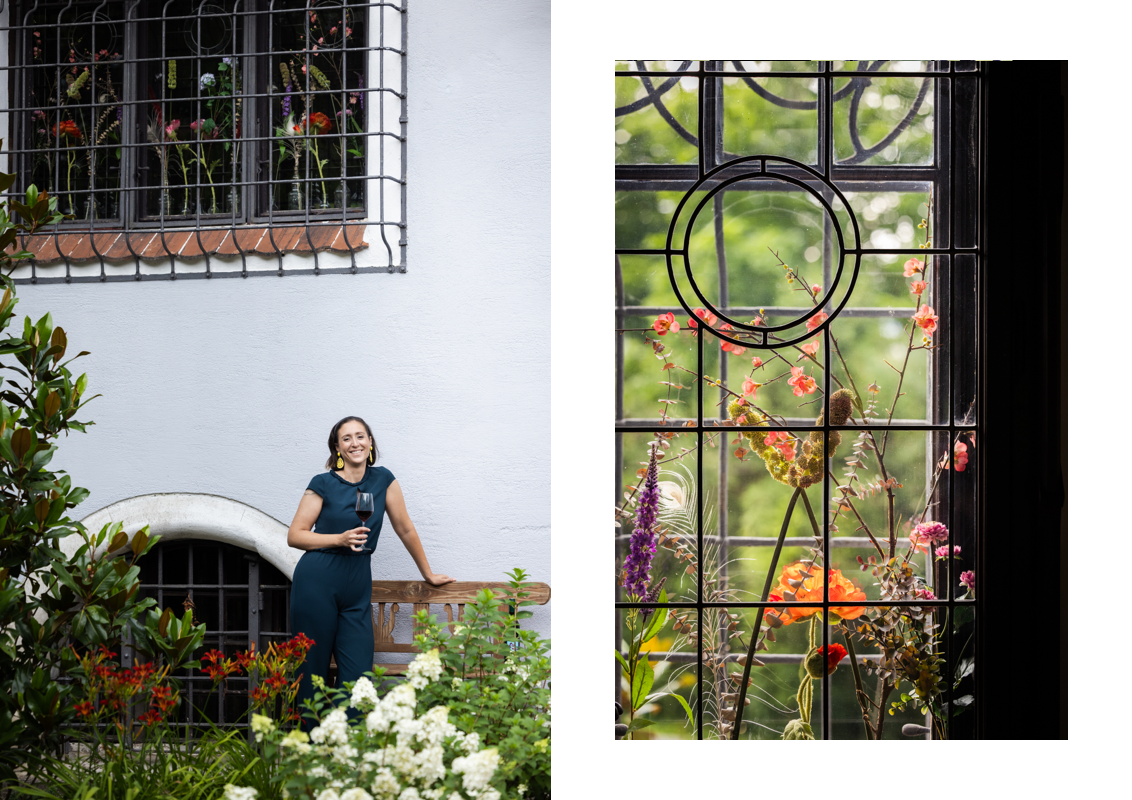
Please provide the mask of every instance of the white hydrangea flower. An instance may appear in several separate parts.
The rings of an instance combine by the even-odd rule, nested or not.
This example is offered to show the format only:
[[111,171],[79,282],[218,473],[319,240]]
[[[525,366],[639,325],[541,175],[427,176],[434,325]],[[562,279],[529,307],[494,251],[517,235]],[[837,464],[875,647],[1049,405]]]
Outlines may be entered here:
[[421,797],[417,789],[413,787],[408,787],[398,796],[398,800],[421,800]]
[[453,677],[451,683],[453,687],[458,687],[463,683],[463,679],[457,676]]
[[465,800],[458,792],[454,791],[450,795],[449,793],[447,800]]
[[276,727],[274,722],[271,718],[264,715],[257,714],[253,714],[251,722],[252,729],[255,734],[255,741],[262,742],[265,734],[271,733]]
[[468,734],[467,734],[463,742],[463,748],[464,752],[470,755],[480,749],[480,738],[478,733],[473,732]]
[[367,715],[366,720],[366,726],[367,730],[371,735],[377,733],[383,733],[389,731],[389,720],[386,718],[383,707],[380,705]]
[[353,759],[357,758],[358,752],[352,745],[344,744],[333,749],[333,760],[338,763],[349,766],[353,766]]
[[443,748],[438,745],[425,747],[416,757],[418,778],[425,787],[430,786],[437,781],[443,779],[446,773],[446,768],[443,761]]
[[489,788],[478,794],[478,800],[500,800],[501,796],[497,789]]
[[379,702],[375,688],[370,680],[364,676],[357,679],[352,691],[350,702],[351,707],[360,709],[371,708]]
[[399,721],[394,725],[394,729],[398,736],[398,744],[402,746],[409,746],[413,740],[424,729],[424,724],[422,720],[418,719],[409,719]]
[[426,687],[430,681],[438,679],[443,671],[443,666],[437,649],[433,649],[427,652],[419,654],[409,666],[406,673],[408,683],[418,690]]
[[424,800],[442,800],[445,789],[443,787],[439,788],[422,790],[420,793]]
[[256,789],[251,787],[241,787],[230,784],[226,784],[224,788],[224,793],[223,800],[255,800],[258,793]]
[[312,730],[310,737],[314,743],[325,743],[332,746],[346,744],[348,731],[348,724],[345,710],[337,707],[324,718],[321,725]]
[[307,774],[309,777],[322,778],[329,778],[330,774],[324,766],[320,765],[317,765],[307,770]]
[[415,780],[418,772],[418,764],[411,748],[400,744],[386,749],[387,763],[392,767],[394,771],[409,780]]
[[332,788],[324,789],[317,797],[316,800],[340,800],[340,796],[338,792]]
[[525,795],[528,790],[527,784],[520,784],[517,788],[518,793],[521,797]]
[[448,709],[444,706],[435,706],[424,714],[420,719],[423,728],[417,735],[417,739],[429,745],[437,745],[442,743],[444,739],[457,733],[455,726],[448,722]]
[[486,789],[498,766],[499,756],[496,748],[489,748],[468,756],[455,758],[452,763],[452,770],[458,773],[463,773],[463,787],[470,792],[479,792]]
[[297,753],[304,754],[311,752],[312,748],[308,743],[309,737],[306,733],[298,729],[293,729],[280,743],[281,747],[286,748],[293,748]]
[[370,794],[360,787],[356,787],[348,790],[340,795],[340,800],[373,800],[373,798]]
[[382,767],[376,774],[370,788],[376,800],[391,800],[397,796],[401,789],[400,784],[390,768]]
[[368,751],[362,755],[362,761],[379,765],[383,765],[385,762],[385,749],[376,749],[378,750]]

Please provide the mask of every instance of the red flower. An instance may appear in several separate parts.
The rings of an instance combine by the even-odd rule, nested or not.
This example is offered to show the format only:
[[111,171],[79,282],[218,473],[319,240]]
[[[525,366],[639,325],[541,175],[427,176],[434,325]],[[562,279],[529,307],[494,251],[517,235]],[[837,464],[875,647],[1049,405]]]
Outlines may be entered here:
[[837,643],[831,643],[827,654],[825,646],[818,648],[818,652],[826,657],[826,674],[829,675],[833,673],[842,659],[847,655],[847,651],[845,647]]
[[799,397],[816,391],[816,381],[810,376],[805,375],[802,367],[793,367],[791,370],[792,377],[787,381],[788,385],[792,386],[794,395]]
[[666,335],[668,331],[678,332],[680,328],[679,324],[675,321],[675,317],[673,313],[670,312],[659,315],[652,325],[653,329],[661,336]]
[[[725,352],[729,352],[735,355],[740,355],[745,352],[745,348],[725,340],[721,340],[721,350]],[[733,330],[732,325],[724,323],[719,330],[724,331],[728,331]]]
[[75,122],[71,120],[65,120],[58,123],[56,127],[56,136],[69,136],[81,139],[83,135]]
[[969,458],[967,453],[968,447],[965,443],[960,442],[955,445],[955,471],[960,472],[965,470]]
[[913,316],[913,320],[922,328],[925,338],[930,339],[936,331],[938,324],[938,317],[930,306],[923,304],[920,308]]
[[824,312],[819,312],[806,322],[806,327],[808,332],[812,332],[828,318],[828,314]]
[[325,134],[330,132],[332,127],[332,123],[329,117],[325,114],[321,112],[315,112],[308,116],[308,128],[312,129],[315,134],[320,135]]
[[83,718],[87,718],[95,714],[95,710],[93,704],[88,701],[85,701],[74,705],[74,707],[79,716]]
[[713,313],[702,308],[698,308],[693,311],[696,318],[688,318],[688,327],[692,329],[699,328],[699,323],[694,319],[698,318],[712,328],[718,320],[718,317]]

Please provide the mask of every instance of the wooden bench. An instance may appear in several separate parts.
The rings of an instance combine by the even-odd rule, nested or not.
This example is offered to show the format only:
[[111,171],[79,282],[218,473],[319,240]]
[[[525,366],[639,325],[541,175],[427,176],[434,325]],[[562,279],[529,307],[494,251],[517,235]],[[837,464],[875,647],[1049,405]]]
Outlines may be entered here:
[[[436,614],[443,624],[448,624],[450,629],[464,619],[464,605],[475,600],[480,589],[490,589],[497,599],[507,599],[511,590],[510,584],[505,582],[458,581],[438,587],[419,581],[382,581],[372,581],[371,603],[376,607],[376,615],[372,615],[375,653],[396,653],[415,654],[419,652],[413,642],[397,642],[394,638],[396,619],[403,606],[412,605],[412,614],[422,611]],[[528,600],[543,606],[549,601],[551,592],[548,584],[534,582],[527,585]],[[384,667],[387,675],[403,675],[411,658],[406,661],[393,663],[377,662],[379,666]],[[336,675],[337,669],[332,656],[330,666],[331,674]],[[443,614],[430,610],[433,605],[442,606]],[[418,632],[414,621],[413,636]]]

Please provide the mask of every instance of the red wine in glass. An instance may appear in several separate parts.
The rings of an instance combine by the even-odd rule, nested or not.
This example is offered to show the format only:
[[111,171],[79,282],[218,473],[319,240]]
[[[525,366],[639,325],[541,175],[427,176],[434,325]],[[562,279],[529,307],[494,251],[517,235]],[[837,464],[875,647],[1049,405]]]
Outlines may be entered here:
[[[372,493],[358,491],[356,503],[356,513],[363,524],[367,521],[372,514],[374,509],[374,499]],[[372,552],[372,550],[363,546],[355,546],[351,548],[358,552]]]

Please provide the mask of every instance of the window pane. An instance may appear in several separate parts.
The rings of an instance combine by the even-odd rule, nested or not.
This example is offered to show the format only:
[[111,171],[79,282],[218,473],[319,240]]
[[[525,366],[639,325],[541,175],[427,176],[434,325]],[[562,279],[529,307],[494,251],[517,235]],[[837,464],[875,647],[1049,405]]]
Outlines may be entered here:
[[213,0],[180,17],[173,10],[142,21],[140,29],[146,62],[139,66],[150,102],[138,107],[144,126],[145,155],[142,161],[146,177],[140,212],[145,217],[195,218],[199,216],[239,215],[243,124],[248,108],[244,99],[243,16],[233,15],[234,1]]
[[272,211],[293,211],[362,208],[365,202],[366,148],[365,105],[381,99],[367,92],[366,7],[334,1],[287,0],[276,3],[270,22],[270,42],[267,80],[271,82],[271,117],[274,140],[270,160],[272,164]]
[[119,215],[123,68],[121,61],[123,45],[122,3],[41,3],[28,16],[24,40],[28,69],[22,73],[26,88],[31,172],[31,182],[59,197],[59,210],[82,219],[112,219]]

